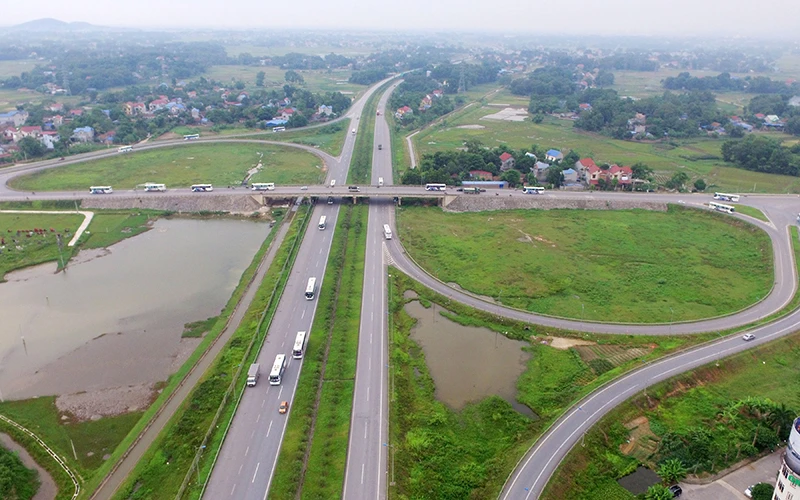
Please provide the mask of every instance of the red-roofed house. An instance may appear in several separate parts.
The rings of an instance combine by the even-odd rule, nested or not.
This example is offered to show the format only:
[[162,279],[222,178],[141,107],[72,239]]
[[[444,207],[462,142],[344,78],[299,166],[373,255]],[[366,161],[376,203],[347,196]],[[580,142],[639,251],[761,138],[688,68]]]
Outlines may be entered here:
[[607,172],[610,179],[616,179],[618,183],[618,186],[627,187],[633,182],[632,171],[631,167],[624,166],[612,165]]
[[81,116],[83,113],[83,109],[71,109],[70,111],[70,115],[73,116]]
[[295,113],[295,109],[290,108],[279,109],[278,114],[279,114],[281,119],[285,120],[289,120]]
[[163,98],[156,99],[150,102],[148,107],[150,112],[154,112],[163,108],[170,102],[167,98],[163,97]]
[[31,136],[35,138],[41,137],[42,133],[42,126],[24,126],[20,128],[20,134],[21,138]]
[[509,152],[505,152],[499,157],[501,161],[500,170],[502,171],[506,171],[514,168],[515,160],[513,156]]
[[439,98],[443,96],[443,92],[441,89],[437,89],[432,91],[431,95],[436,98]]
[[409,107],[407,106],[403,106],[396,111],[395,116],[398,119],[400,119],[407,114],[413,114],[413,110]]
[[587,180],[587,172],[590,167],[594,167],[595,171],[600,169],[596,164],[592,158],[584,158],[576,162],[573,168],[578,172],[579,179]]
[[480,170],[473,170],[469,172],[470,177],[476,180],[493,180],[493,175],[491,172]]
[[47,109],[50,111],[55,112],[59,112],[63,110],[63,104],[61,103],[52,103]]

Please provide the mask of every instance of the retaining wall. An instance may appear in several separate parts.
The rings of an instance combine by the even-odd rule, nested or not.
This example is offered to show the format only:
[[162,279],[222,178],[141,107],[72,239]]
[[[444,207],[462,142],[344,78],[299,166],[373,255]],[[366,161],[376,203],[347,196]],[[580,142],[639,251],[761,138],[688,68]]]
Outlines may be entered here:
[[200,211],[239,213],[253,213],[263,208],[262,204],[251,196],[231,195],[219,195],[211,193],[198,193],[192,196],[171,196],[161,193],[144,193],[139,197],[126,198],[106,197],[99,195],[83,199],[81,208],[114,209],[124,209],[137,208],[181,212],[202,212]]
[[555,198],[532,195],[524,197],[499,194],[484,193],[479,195],[465,195],[459,196],[444,207],[444,211],[455,212],[468,212],[521,209],[540,209],[544,210],[555,209],[615,210],[630,209],[641,209],[657,211],[667,211],[667,203],[632,199],[624,200],[586,199],[588,198],[575,199]]

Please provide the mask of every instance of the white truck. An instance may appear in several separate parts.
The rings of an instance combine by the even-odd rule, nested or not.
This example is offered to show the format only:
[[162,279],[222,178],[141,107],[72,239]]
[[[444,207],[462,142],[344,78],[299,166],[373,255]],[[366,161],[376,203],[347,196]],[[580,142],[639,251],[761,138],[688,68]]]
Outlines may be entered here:
[[247,382],[247,387],[254,387],[257,383],[259,377],[260,369],[260,365],[257,363],[253,363],[250,367],[248,371]]

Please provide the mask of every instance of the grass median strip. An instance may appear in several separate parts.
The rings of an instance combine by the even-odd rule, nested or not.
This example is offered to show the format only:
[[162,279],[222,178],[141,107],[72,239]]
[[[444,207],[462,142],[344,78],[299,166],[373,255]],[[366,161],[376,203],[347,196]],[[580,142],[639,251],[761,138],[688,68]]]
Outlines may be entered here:
[[370,97],[365,104],[363,109],[362,118],[358,127],[358,134],[354,148],[351,165],[348,175],[348,183],[357,184],[361,184],[370,183],[371,177],[373,152],[375,147],[374,140],[374,135],[376,115],[378,102],[381,96],[392,82],[391,81],[386,83],[376,90]]
[[352,403],[360,316],[368,207],[364,205],[343,207],[336,229],[325,277],[304,363],[270,493],[273,498],[294,498],[300,493],[300,498],[337,498],[342,491]]
[[[254,334],[260,316],[268,306],[270,297],[279,296],[277,292],[273,295],[277,283],[285,283],[284,263],[293,258],[289,251],[298,247],[293,242],[302,235],[303,224],[307,223],[306,208],[302,207],[292,222],[289,233],[277,253],[239,327],[198,384],[173,416],[116,494],[114,498],[174,498],[194,460],[200,444],[203,440],[224,396]],[[212,331],[207,337],[207,342],[218,336],[236,304],[246,289],[240,285]],[[185,375],[209,345],[204,342],[194,355],[169,382],[176,385]],[[240,284],[249,282],[266,250],[264,245],[259,253]],[[208,444],[208,457],[215,443],[213,439]]]

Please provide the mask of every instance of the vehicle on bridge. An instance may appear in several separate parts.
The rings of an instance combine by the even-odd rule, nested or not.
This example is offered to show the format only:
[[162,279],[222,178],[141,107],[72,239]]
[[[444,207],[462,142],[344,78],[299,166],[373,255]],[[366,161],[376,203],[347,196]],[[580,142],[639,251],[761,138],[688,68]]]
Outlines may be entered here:
[[89,189],[90,194],[109,194],[113,193],[113,190],[111,186],[91,186]]
[[129,146],[122,146],[118,148],[118,152],[121,153],[131,152],[132,150],[132,146],[128,145]]
[[380,187],[384,185],[384,181],[383,177],[379,177],[378,180],[378,187]]
[[480,188],[474,187],[465,187],[461,190],[466,194],[480,194],[481,191]]
[[318,226],[319,230],[323,230],[326,228],[327,218],[324,214],[320,218]]
[[159,183],[146,183],[144,186],[144,190],[147,192],[165,192],[166,188],[165,184]]
[[425,189],[429,191],[446,191],[446,184],[438,183],[429,183],[425,185]]
[[351,132],[353,136],[354,135],[356,134],[356,130],[354,127]]
[[391,240],[392,238],[392,231],[389,225],[384,223],[383,227],[384,235],[386,240]]
[[257,363],[253,363],[250,367],[248,371],[247,382],[247,387],[254,387],[257,383],[259,377],[260,371],[260,365]]
[[545,190],[545,188],[540,186],[524,186],[523,189],[523,193],[526,194],[544,194]]
[[275,189],[275,184],[273,183],[252,183],[251,185],[251,189],[255,191],[270,191]]
[[331,188],[335,187],[336,183],[336,180],[334,179],[333,178],[330,182],[330,186]]
[[306,348],[307,338],[307,332],[303,331],[297,332],[295,341],[292,352],[292,357],[295,359],[301,359],[303,356]]
[[723,204],[714,202],[709,202],[709,208],[718,211],[726,213],[735,213],[735,207],[728,205]]
[[285,354],[278,354],[275,359],[269,377],[269,381],[270,385],[280,385],[287,363]]
[[739,202],[740,196],[736,194],[730,194],[726,193],[716,192],[713,197],[715,200],[735,202]]
[[360,190],[359,186],[348,186],[348,191],[353,192],[360,192]]
[[313,300],[315,295],[316,287],[316,277],[311,277],[308,281],[306,290],[305,291],[305,298],[308,300]]
[[200,135],[198,134],[186,134],[188,135],[184,135],[183,138],[185,141],[188,140],[195,140],[200,138]]
[[210,184],[196,184],[191,186],[191,191],[194,192],[209,192],[213,191],[213,186]]

